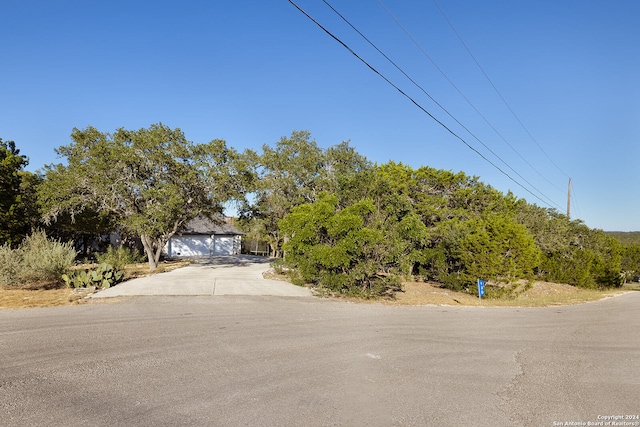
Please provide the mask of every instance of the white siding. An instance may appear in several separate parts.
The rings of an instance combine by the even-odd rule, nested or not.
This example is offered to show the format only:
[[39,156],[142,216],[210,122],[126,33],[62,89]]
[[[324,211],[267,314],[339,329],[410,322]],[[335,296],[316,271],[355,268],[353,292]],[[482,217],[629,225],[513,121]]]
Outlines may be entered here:
[[213,236],[205,235],[184,235],[180,236],[172,236],[164,249],[165,254],[170,257],[184,257],[201,256],[224,255],[235,255],[241,253],[241,236],[237,235],[217,235]]
[[214,246],[213,255],[234,255],[234,236],[214,236]]
[[169,240],[167,253],[169,257],[211,256],[212,246],[212,241],[211,236],[203,235],[185,235],[183,236],[174,236]]

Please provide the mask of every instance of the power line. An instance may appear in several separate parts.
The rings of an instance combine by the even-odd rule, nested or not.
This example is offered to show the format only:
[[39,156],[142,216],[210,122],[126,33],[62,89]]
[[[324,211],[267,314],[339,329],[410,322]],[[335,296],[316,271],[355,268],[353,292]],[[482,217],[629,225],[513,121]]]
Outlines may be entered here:
[[559,171],[567,177],[570,176],[562,170],[545,151],[533,136],[511,107],[484,70],[455,28],[444,12],[440,7],[437,0],[433,0],[435,5],[450,27],[458,39],[477,66],[503,102],[508,109],[520,125],[525,131],[531,139],[547,158]]
[[[369,39],[361,32],[345,17],[330,4],[327,0],[322,1],[348,25],[399,71],[413,84],[419,89],[441,109],[476,140],[515,174],[552,204],[554,204],[554,202],[507,163],[496,153],[455,117],[443,106],[435,99],[419,84],[415,81],[400,67],[382,51]],[[500,135],[495,128],[493,129]],[[476,110],[481,116],[480,112]],[[488,124],[493,128],[490,123]]]
[[546,204],[549,204],[543,200],[521,184],[495,164],[461,137],[434,116],[410,96],[391,81],[361,57],[347,45],[301,8],[292,0],[288,0],[292,5],[328,35],[340,44],[372,71],[379,76],[400,93],[413,103],[417,107],[442,127],[453,136],[459,140],[478,155],[484,160],[520,187],[537,199]]
[[478,109],[438,65],[435,61],[422,47],[391,12],[381,0],[377,0],[380,5],[390,17],[421,52],[432,64],[436,69],[483,120],[520,158],[522,160],[540,176],[559,191],[564,191],[551,181],[543,174],[534,167],[526,158],[521,155],[519,151],[512,146],[508,141],[496,128]]
[[577,218],[581,218],[582,216],[579,206],[575,187],[574,187],[572,183],[572,188],[571,197],[573,209],[576,213],[575,217]]

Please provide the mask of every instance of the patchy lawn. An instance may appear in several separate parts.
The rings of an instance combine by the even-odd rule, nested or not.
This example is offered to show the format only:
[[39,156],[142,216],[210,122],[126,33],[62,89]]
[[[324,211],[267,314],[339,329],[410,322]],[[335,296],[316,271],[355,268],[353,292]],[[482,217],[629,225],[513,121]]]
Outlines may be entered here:
[[[0,309],[32,308],[75,305],[81,304],[86,302],[85,296],[89,293],[85,290],[75,290],[63,286],[55,289],[50,286],[39,287],[37,286],[26,286],[20,289],[12,288],[0,288]],[[147,263],[128,265],[125,268],[125,280],[141,277],[173,270],[190,264],[190,261],[178,260],[161,262],[155,271],[150,271]],[[95,265],[80,265],[75,268],[90,268]]]

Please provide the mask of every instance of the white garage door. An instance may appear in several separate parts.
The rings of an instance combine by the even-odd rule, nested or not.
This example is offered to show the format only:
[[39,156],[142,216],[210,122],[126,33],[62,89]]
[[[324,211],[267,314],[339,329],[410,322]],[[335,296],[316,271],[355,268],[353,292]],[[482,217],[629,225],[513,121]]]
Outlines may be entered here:
[[214,255],[233,255],[234,240],[233,236],[214,236]]
[[169,254],[170,257],[208,256],[211,255],[212,240],[210,236],[175,236],[171,238]]

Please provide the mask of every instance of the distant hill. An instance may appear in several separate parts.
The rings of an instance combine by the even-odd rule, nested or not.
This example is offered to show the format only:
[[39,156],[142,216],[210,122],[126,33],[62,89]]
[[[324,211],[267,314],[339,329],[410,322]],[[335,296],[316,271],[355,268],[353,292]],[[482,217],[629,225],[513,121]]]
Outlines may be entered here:
[[610,235],[616,238],[621,243],[625,245],[635,245],[640,246],[640,231],[628,232],[620,232],[615,231],[611,232],[606,232],[606,234]]

